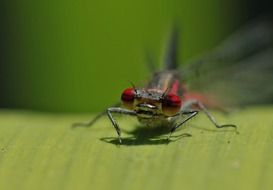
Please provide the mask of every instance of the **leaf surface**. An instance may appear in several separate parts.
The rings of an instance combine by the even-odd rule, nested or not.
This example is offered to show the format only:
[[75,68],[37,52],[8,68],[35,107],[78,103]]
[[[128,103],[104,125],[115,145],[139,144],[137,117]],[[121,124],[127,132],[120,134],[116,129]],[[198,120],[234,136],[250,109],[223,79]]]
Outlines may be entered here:
[[[226,116],[216,112],[213,113],[220,123],[233,123],[238,125],[240,132],[239,136],[230,129],[216,130],[204,115],[200,114],[181,130],[175,132],[170,143],[166,143],[167,130],[161,129],[152,130],[140,126],[135,119],[124,117],[117,119],[122,129],[123,145],[117,146],[116,134],[107,117],[103,118],[90,128],[70,128],[71,124],[76,121],[83,121],[93,117],[88,115],[61,115],[16,111],[1,111],[0,116],[0,189],[41,190],[45,189],[58,190],[66,189],[70,190],[81,189],[116,189],[121,190],[158,189],[249,189],[271,189],[273,185],[273,116],[273,107],[252,107]],[[182,133],[190,133],[192,137],[183,136]]]

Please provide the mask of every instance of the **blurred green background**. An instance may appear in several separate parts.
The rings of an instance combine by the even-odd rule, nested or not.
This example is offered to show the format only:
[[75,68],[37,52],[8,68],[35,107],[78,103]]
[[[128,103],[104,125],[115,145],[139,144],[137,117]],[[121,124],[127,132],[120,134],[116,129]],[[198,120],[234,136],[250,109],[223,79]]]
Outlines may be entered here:
[[176,21],[182,28],[182,37],[179,42],[181,45],[179,58],[180,62],[184,62],[188,59],[214,46],[250,16],[247,1],[225,0],[194,0],[190,1],[182,0],[145,0],[133,1],[119,0],[115,1],[81,0],[76,1],[68,0],[49,0],[45,1],[25,0],[1,0],[1,7],[1,79],[0,83],[1,87],[0,106],[4,108],[15,108],[62,112],[97,112],[118,101],[122,90],[131,84],[128,82],[141,83],[149,76],[145,61],[145,56],[147,52],[151,53],[159,64],[165,42],[172,23]]

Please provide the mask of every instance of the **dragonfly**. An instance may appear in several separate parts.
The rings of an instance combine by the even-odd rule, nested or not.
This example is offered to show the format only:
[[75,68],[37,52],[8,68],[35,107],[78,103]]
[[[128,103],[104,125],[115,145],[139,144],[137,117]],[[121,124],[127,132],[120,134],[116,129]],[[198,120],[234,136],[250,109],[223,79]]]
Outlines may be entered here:
[[216,128],[233,128],[238,133],[236,124],[219,124],[209,110],[209,108],[224,110],[222,106],[241,106],[259,103],[273,102],[273,32],[272,21],[257,20],[247,24],[233,34],[218,46],[213,49],[209,52],[180,66],[179,67],[177,59],[178,51],[179,31],[176,26],[172,31],[166,50],[162,70],[156,71],[154,65],[150,63],[150,68],[153,73],[151,80],[143,87],[139,88],[132,84],[131,87],[125,89],[121,94],[121,102],[114,106],[110,107],[90,121],[86,123],[76,123],[72,126],[91,126],[100,118],[104,115],[107,115],[117,133],[119,143],[122,143],[121,130],[119,125],[114,116],[116,114],[135,116],[140,123],[149,127],[165,126],[169,128],[170,132],[167,138],[168,142],[172,135],[177,129],[190,120],[198,115],[202,111]]

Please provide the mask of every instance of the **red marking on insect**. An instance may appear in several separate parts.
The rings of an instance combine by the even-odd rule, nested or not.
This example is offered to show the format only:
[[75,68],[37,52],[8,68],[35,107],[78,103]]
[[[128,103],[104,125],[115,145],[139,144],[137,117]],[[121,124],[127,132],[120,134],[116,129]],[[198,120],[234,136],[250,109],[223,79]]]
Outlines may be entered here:
[[217,99],[218,98],[207,95],[202,94],[195,92],[188,92],[183,95],[183,101],[197,100],[197,101],[201,102],[205,105],[211,108],[221,109],[222,105],[221,104]]
[[171,89],[169,93],[176,94],[178,93],[178,89],[180,88],[180,84],[179,80],[175,80],[175,82],[173,84]]

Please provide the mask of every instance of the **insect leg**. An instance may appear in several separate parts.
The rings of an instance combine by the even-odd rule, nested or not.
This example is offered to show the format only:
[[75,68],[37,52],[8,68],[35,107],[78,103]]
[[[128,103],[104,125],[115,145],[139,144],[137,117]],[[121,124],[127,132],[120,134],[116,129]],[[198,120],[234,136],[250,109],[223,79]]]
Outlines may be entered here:
[[116,131],[118,135],[118,137],[120,144],[122,144],[121,135],[121,131],[119,127],[119,126],[114,118],[113,119],[112,113],[124,114],[129,115],[133,115],[133,116],[137,114],[133,111],[122,108],[116,107],[112,107],[107,109],[107,114]]
[[99,114],[94,118],[88,122],[84,123],[83,122],[75,123],[72,124],[72,127],[87,127],[91,126],[99,119],[106,114],[106,111],[105,111],[103,112],[102,112]]
[[219,125],[216,120],[204,105],[204,104],[199,101],[195,100],[193,100],[189,102],[188,106],[194,106],[194,105],[198,106],[198,108],[204,112],[212,123],[218,128],[232,127],[235,128],[236,133],[238,133],[237,128],[237,126],[233,124],[229,124]]
[[192,118],[198,114],[198,111],[179,111],[181,112],[177,115],[188,115],[188,117],[181,122],[177,124],[172,128],[170,133],[167,139],[168,140],[169,140],[171,136],[174,131],[185,123]]
[[[96,117],[89,121],[85,123],[83,122],[73,123],[72,125],[73,129],[75,127],[87,127],[92,126],[95,122],[106,114],[108,113],[106,111],[102,111],[104,112],[99,113]],[[117,107],[120,106],[120,103],[115,103],[117,104],[113,105],[113,107]]]

